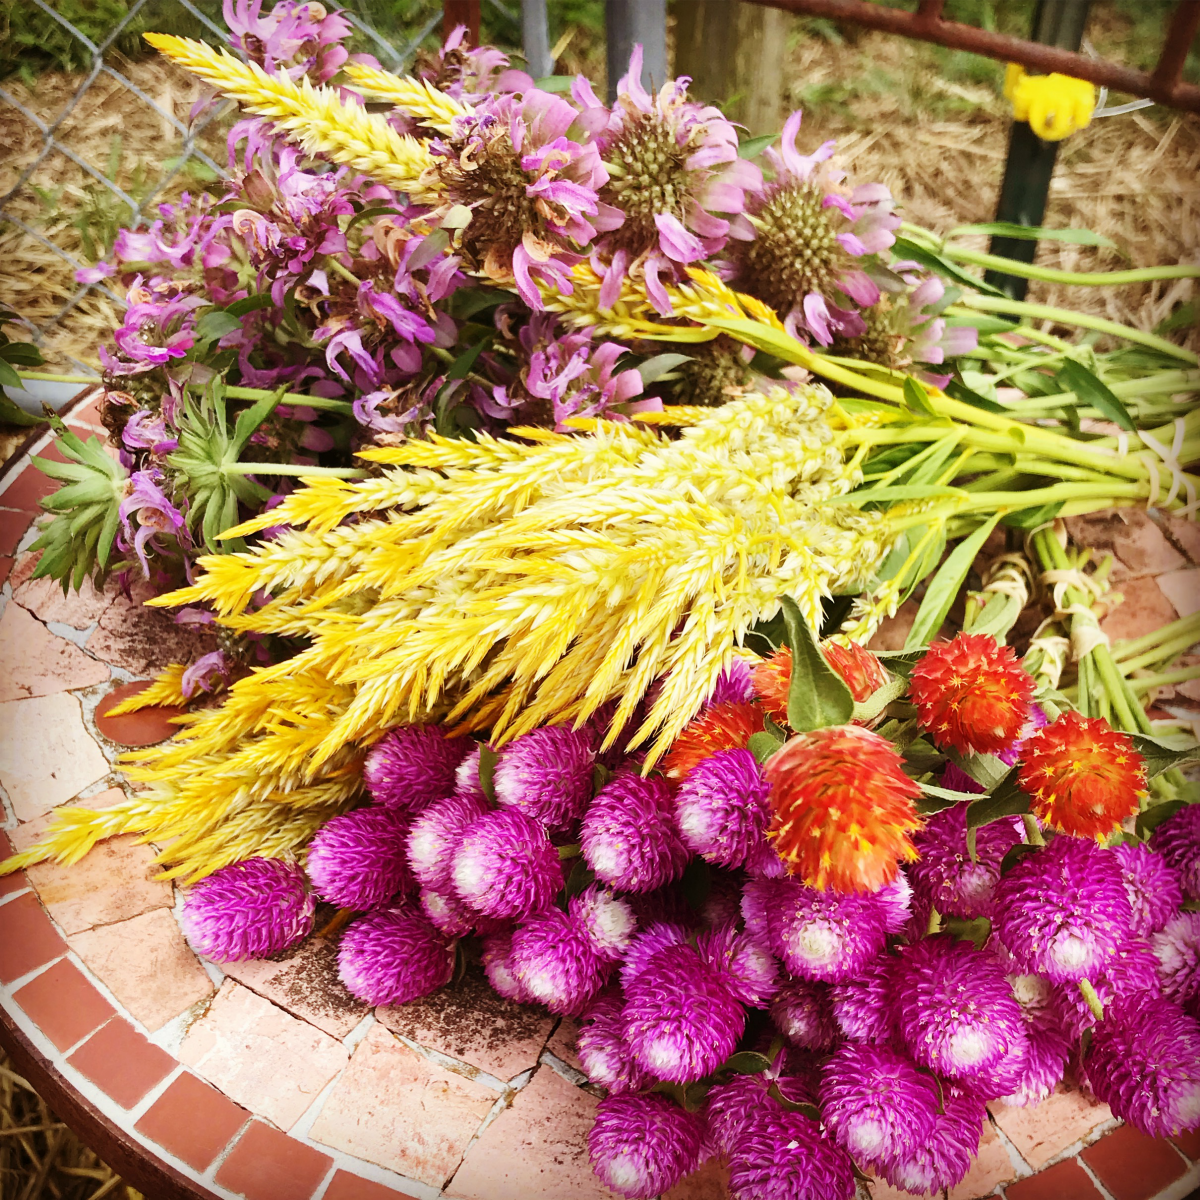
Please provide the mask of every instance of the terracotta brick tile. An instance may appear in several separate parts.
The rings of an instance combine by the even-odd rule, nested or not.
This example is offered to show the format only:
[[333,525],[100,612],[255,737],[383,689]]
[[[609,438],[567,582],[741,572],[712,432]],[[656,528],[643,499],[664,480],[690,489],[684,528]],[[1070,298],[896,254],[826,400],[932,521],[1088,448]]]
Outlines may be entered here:
[[1187,1169],[1185,1161],[1165,1139],[1154,1139],[1128,1126],[1121,1126],[1081,1152],[1080,1156],[1117,1200],[1148,1200],[1184,1174]]
[[25,510],[31,513],[38,513],[42,511],[38,501],[57,490],[62,484],[43,473],[30,463],[0,496],[0,503],[7,507]]
[[11,556],[0,557],[0,585],[1,587],[8,577],[13,566],[14,560]]
[[111,1020],[69,1057],[68,1062],[123,1107],[130,1108],[176,1067],[176,1061],[167,1052],[152,1044],[126,1021],[118,1017]]
[[1174,1136],[1170,1139],[1192,1162],[1200,1161],[1200,1127],[1193,1130]]
[[324,1178],[332,1163],[331,1158],[267,1125],[254,1120],[246,1130],[215,1175],[216,1183],[251,1200],[308,1200]]
[[[26,512],[6,510],[0,507],[0,555],[12,555],[26,530],[31,522],[33,514]],[[0,506],[4,503],[2,495],[0,497]]]
[[1035,1107],[1011,1107],[993,1102],[988,1106],[999,1128],[1013,1143],[1026,1162],[1036,1170],[1058,1156],[1071,1145],[1088,1137],[1096,1128],[1113,1117],[1107,1105],[1099,1104],[1083,1093],[1077,1085],[1064,1080],[1051,1096]]
[[711,1159],[668,1191],[663,1194],[661,1200],[728,1200],[729,1170],[723,1159]]
[[97,1029],[114,1015],[113,1007],[69,960],[62,959],[15,993],[14,1000],[59,1050],[66,1050]]
[[23,700],[90,686],[107,681],[110,676],[109,667],[86,654],[72,643],[54,634],[19,604],[10,604],[0,619],[0,660],[5,666],[0,680],[0,702]]
[[[79,589],[71,588],[65,595],[58,581],[47,576],[36,579],[31,578],[33,569],[40,557],[40,553],[23,556],[14,571],[12,582],[13,598],[41,621],[64,624],[78,630],[86,629],[100,618],[113,601],[115,590],[111,593],[97,590],[89,579],[85,579]],[[31,558],[35,562],[27,568],[25,563]]]
[[411,1200],[411,1193],[398,1191],[381,1184],[368,1180],[343,1170],[338,1170],[323,1194],[322,1200],[405,1200]]
[[1009,1185],[1005,1189],[1006,1200],[1101,1200],[1101,1194],[1076,1159],[1068,1159],[1041,1172]]
[[580,1028],[579,1020],[571,1017],[564,1017],[546,1045],[548,1051],[567,1064],[582,1072],[583,1066],[578,1056],[577,1039]]
[[171,719],[182,714],[185,709],[170,707],[154,707],[110,717],[107,711],[129,697],[146,689],[153,682],[149,680],[123,684],[110,691],[98,704],[94,716],[96,727],[103,736],[123,746],[144,747],[163,741],[179,730],[178,726],[171,723]]
[[15,897],[0,910],[3,933],[0,937],[0,983],[8,983],[66,953],[67,948],[34,895],[30,894]]
[[[15,872],[9,875],[0,877],[0,898],[22,890],[28,886],[24,872]],[[0,860],[7,859],[13,852],[14,848],[8,837],[4,832],[0,830]]]
[[249,1114],[218,1091],[186,1071],[176,1078],[136,1125],[137,1130],[198,1171],[205,1171],[245,1124]]

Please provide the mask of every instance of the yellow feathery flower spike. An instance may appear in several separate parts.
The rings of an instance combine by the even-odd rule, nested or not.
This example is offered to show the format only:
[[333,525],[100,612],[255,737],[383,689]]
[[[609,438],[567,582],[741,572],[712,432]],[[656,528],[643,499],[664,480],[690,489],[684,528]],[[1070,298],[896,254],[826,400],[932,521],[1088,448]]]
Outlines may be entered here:
[[284,75],[271,75],[254,63],[244,63],[225,50],[215,50],[201,42],[171,35],[148,33],[143,36],[156,49],[240,103],[246,112],[271,119],[280,129],[293,135],[307,153],[323,153],[334,161],[370,174],[374,179],[404,191],[421,201],[432,199],[427,187],[418,182],[433,160],[425,145],[413,137],[397,133],[382,116],[367,113],[360,105],[344,103],[333,89],[313,86],[306,78],[297,84]]
[[455,118],[465,115],[470,111],[465,105],[424,81],[400,76],[364,64],[350,62],[345,65],[345,73],[358,90],[388,102],[443,134],[451,134]]
[[108,716],[116,716],[135,712],[148,707],[183,707],[189,702],[182,689],[182,679],[187,668],[187,664],[170,664],[149,686],[123,700],[108,711]]

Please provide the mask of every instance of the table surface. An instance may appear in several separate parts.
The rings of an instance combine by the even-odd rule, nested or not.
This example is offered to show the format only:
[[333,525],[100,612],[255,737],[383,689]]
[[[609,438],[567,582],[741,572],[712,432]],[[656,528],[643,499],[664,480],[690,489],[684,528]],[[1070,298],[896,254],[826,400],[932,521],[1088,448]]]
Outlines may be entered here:
[[[476,971],[431,997],[401,1007],[371,1009],[351,998],[337,980],[335,944],[318,936],[273,961],[218,965],[196,956],[179,929],[179,892],[154,877],[153,848],[124,835],[106,841],[73,869],[43,864],[0,882],[0,1040],[57,1112],[132,1184],[154,1199],[243,1196],[253,1200],[384,1200],[400,1196],[468,1200],[600,1200],[614,1197],[590,1172],[584,1142],[596,1104],[574,1054],[575,1023],[499,999]],[[105,697],[210,648],[208,633],[175,625],[168,614],[139,607],[113,590],[64,594],[52,582],[30,580],[37,501],[56,486],[28,463],[50,438],[35,440],[0,473],[0,853],[31,844],[59,805],[83,798],[98,806],[118,802],[132,789],[113,763],[126,748],[168,737],[171,728],[157,711],[108,720]],[[1200,1134],[1154,1141],[1123,1125],[1067,1082],[1033,1110],[992,1105],[978,1160],[951,1200],[1002,1194],[1014,1200],[1177,1200],[1200,1186]],[[1200,607],[1200,527],[1131,512],[1080,519],[1074,532],[1081,542],[1115,553],[1114,580],[1126,599],[1104,622],[1113,638],[1136,636]],[[669,1200],[723,1200],[725,1168],[715,1161],[666,1195]],[[92,398],[80,396],[67,421],[82,436],[103,436]],[[1200,688],[1193,682],[1158,702],[1200,708]],[[877,1183],[875,1200],[906,1196]],[[904,613],[881,636],[899,637]]]

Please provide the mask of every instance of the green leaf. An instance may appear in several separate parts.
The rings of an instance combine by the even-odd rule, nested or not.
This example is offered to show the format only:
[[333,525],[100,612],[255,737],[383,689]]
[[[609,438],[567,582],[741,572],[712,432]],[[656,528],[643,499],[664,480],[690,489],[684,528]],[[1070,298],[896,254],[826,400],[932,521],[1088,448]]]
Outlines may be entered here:
[[1157,804],[1143,812],[1138,817],[1136,823],[1136,833],[1143,840],[1147,840],[1153,831],[1162,823],[1172,817],[1187,805],[1187,801],[1175,799]]
[[595,873],[581,856],[575,862],[565,884],[565,892],[568,899],[579,894],[595,881]]
[[276,306],[274,300],[269,291],[252,294],[230,304],[223,311],[231,316],[240,318],[253,311],[263,308]]
[[1001,523],[1007,527],[1019,529],[1035,529],[1054,519],[1062,508],[1064,501],[1049,503],[1031,508],[1021,509],[1005,514],[1001,519]]
[[979,793],[958,791],[924,783],[919,783],[923,798],[917,800],[916,805],[918,812],[924,815],[932,815],[950,808],[959,803],[969,804],[979,798]]
[[711,873],[709,865],[704,859],[694,855],[686,867],[678,885],[680,893],[693,911],[700,911],[708,899],[711,887]]
[[[0,354],[0,386],[24,389],[24,384],[21,377],[14,368],[7,363]],[[14,403],[8,400],[9,405]]]
[[718,1071],[729,1071],[739,1074],[759,1074],[770,1068],[771,1060],[762,1054],[752,1051],[740,1051],[734,1053],[717,1068]]
[[958,544],[935,574],[928,587],[905,643],[905,650],[926,645],[941,627],[976,557],[998,521],[1000,514],[995,514],[968,537]]
[[1143,757],[1147,780],[1152,779],[1170,769],[1183,764],[1200,760],[1200,745],[1178,746],[1164,740],[1141,734],[1128,734],[1138,752]]
[[747,632],[744,640],[747,647],[764,657],[768,657],[786,643],[786,628],[782,611],[778,611],[770,620],[757,622]]
[[943,931],[949,933],[959,940],[967,940],[973,942],[976,948],[981,951],[991,932],[991,922],[989,918],[985,917],[970,919],[959,917],[945,917],[942,926]]
[[1030,798],[1016,783],[1019,768],[1014,767],[991,793],[977,798],[967,806],[967,829],[975,829],[1005,817],[1020,815],[1029,812]]
[[683,363],[692,360],[693,356],[677,353],[663,353],[646,360],[637,366],[637,370],[642,379],[643,385],[647,387]]
[[222,309],[213,309],[203,314],[196,322],[195,328],[198,335],[203,338],[215,341],[239,329],[242,323],[238,317]]
[[903,392],[905,403],[909,410],[915,413],[937,417],[938,414],[933,406],[927,391],[919,382],[910,376],[906,376],[903,385]]
[[748,739],[747,748],[760,765],[764,763],[783,747],[785,741],[774,734],[764,731],[752,734]]
[[756,157],[771,145],[778,138],[780,134],[770,134],[747,138],[739,143],[738,150],[738,157],[745,159],[752,159]]
[[1128,432],[1136,432],[1136,426],[1126,407],[1119,397],[1095,374],[1080,363],[1072,359],[1066,359],[1055,377],[1063,390],[1072,392],[1084,403],[1096,409],[1107,419],[1115,423]]
[[[35,426],[44,423],[45,418],[30,413],[24,410],[0,390],[0,424],[23,427]],[[0,385],[15,386],[20,386],[20,377],[5,364],[0,362]],[[8,385],[5,376],[6,371],[10,372],[17,381],[17,385]]]
[[925,649],[921,648],[896,651],[878,651],[874,652],[889,672],[903,676],[907,678],[917,663],[924,657]]
[[565,93],[570,91],[575,77],[571,75],[549,75],[535,81],[535,87],[543,91],[553,93]]
[[396,214],[402,211],[393,206],[387,205],[367,206],[355,215],[347,225],[345,232],[347,233],[359,223],[382,216]]
[[1008,412],[1003,406],[981,395],[958,380],[951,379],[943,389],[950,398],[966,403],[985,411],[1002,414]]
[[791,1101],[782,1093],[777,1082],[773,1082],[768,1090],[768,1095],[788,1111],[798,1112],[814,1120],[821,1120],[820,1110],[812,1103]]
[[1200,304],[1193,300],[1182,305],[1166,318],[1155,326],[1153,332],[1160,335],[1183,329],[1189,329],[1200,323]]
[[1053,229],[1042,226],[1029,226],[1008,222],[997,221],[963,226],[951,230],[944,239],[947,243],[954,238],[975,235],[997,236],[1036,241],[1043,240],[1116,249],[1116,244],[1107,238],[1088,229]]
[[1000,875],[1005,875],[1027,856],[1037,851],[1038,847],[1027,843],[1018,843],[1010,848],[1001,860],[1000,869]]
[[847,724],[851,720],[854,705],[853,696],[844,681],[829,665],[799,607],[791,597],[784,596],[781,604],[793,659],[788,699],[788,724],[794,732],[801,733],[828,726]]
[[1010,773],[1011,768],[996,756],[981,754],[960,755],[954,751],[949,751],[946,757],[989,793]]
[[465,320],[488,308],[493,308],[504,302],[511,300],[511,295],[498,289],[484,287],[460,288],[447,300],[447,305],[454,316]]
[[913,259],[929,270],[944,277],[949,278],[973,291],[984,292],[994,295],[1003,295],[1000,291],[980,278],[970,274],[948,259],[937,254],[925,247],[906,238],[898,237],[893,245],[893,254],[900,259]]
[[492,804],[496,803],[494,780],[495,767],[499,756],[497,752],[486,743],[479,743],[480,755],[478,773],[478,779],[481,791]]
[[233,462],[237,460],[255,432],[280,403],[286,391],[286,384],[272,393],[261,398],[238,416],[224,461]]
[[45,361],[38,347],[31,343],[23,342],[9,342],[0,351],[0,355],[6,362],[26,366],[35,366],[42,365]]

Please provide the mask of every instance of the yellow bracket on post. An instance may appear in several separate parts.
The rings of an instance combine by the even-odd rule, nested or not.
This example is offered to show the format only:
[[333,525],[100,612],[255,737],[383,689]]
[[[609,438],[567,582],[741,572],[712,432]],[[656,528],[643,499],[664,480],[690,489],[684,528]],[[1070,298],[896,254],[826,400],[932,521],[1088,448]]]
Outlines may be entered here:
[[1059,141],[1090,123],[1095,107],[1095,88],[1091,83],[1057,73],[1045,75],[1028,75],[1020,64],[1008,64],[1005,78],[1004,95],[1013,105],[1014,119],[1027,122],[1035,135],[1045,141]]

